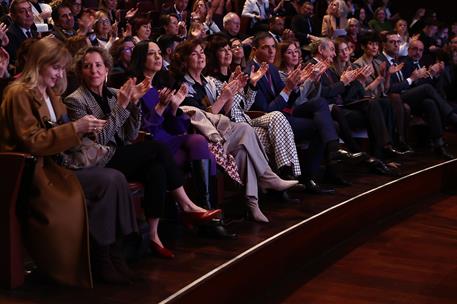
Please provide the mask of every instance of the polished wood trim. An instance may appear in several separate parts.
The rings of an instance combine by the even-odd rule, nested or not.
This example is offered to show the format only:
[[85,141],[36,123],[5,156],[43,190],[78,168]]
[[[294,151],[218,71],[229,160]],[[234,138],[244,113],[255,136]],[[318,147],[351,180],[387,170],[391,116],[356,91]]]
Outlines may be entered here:
[[297,262],[303,264],[313,260],[362,229],[366,229],[374,223],[394,214],[412,205],[425,196],[456,189],[457,161],[451,160],[413,173],[368,191],[342,202],[311,217],[269,238],[244,252],[191,283],[159,303],[194,303],[202,299],[209,302],[230,303],[244,301],[268,288],[279,278],[283,277],[296,266]]

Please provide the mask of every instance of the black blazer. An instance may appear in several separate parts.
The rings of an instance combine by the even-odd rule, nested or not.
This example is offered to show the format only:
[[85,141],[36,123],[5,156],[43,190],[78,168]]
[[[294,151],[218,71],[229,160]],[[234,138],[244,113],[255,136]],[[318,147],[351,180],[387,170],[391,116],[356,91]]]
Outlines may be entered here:
[[[28,38],[17,24],[13,22],[13,23],[10,24],[6,33],[9,39],[9,43],[5,48],[8,53],[10,57],[10,62],[14,64],[16,63],[16,53],[23,41],[24,41]],[[38,36],[37,32],[36,27],[33,23],[30,30],[33,38],[37,38]]]

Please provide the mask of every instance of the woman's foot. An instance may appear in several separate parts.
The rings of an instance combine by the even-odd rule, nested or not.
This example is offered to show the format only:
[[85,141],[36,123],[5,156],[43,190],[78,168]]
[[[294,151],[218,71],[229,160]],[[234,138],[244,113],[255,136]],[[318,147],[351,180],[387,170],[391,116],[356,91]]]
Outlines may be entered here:
[[284,180],[282,179],[277,175],[269,169],[270,170],[267,170],[263,176],[259,177],[259,184],[260,188],[264,191],[268,189],[274,190],[277,191],[283,191],[288,189],[298,184],[298,180]]
[[247,197],[248,217],[254,221],[261,223],[268,223],[269,221],[267,217],[263,214],[259,207],[258,203],[258,199],[255,197]]
[[183,212],[182,217],[184,223],[187,227],[192,228],[193,224],[207,222],[217,217],[222,213],[221,209],[208,210],[202,209],[205,211],[201,212]]
[[173,259],[175,256],[172,252],[161,244],[162,243],[159,244],[153,240],[150,240],[149,245],[150,243],[150,247],[152,254],[158,257],[168,259]]

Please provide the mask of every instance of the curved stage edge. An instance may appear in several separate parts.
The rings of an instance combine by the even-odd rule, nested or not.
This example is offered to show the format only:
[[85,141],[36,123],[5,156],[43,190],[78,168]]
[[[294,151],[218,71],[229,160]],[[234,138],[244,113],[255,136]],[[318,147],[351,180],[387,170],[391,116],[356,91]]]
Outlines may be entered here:
[[205,303],[246,303],[254,301],[257,296],[271,289],[296,268],[309,266],[323,255],[361,231],[373,228],[377,223],[402,212],[428,197],[441,193],[454,195],[457,189],[457,160],[451,160],[420,170],[384,184],[348,199],[308,218],[270,237],[195,280],[159,303],[199,303],[203,298]]

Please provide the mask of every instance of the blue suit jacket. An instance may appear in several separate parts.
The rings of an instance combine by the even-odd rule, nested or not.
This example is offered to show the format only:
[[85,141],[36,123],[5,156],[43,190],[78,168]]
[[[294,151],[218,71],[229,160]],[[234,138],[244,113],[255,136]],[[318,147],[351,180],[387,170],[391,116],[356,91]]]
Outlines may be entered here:
[[[270,73],[274,89],[274,93],[272,90],[268,82],[266,75],[259,80],[257,84],[257,93],[254,104],[250,109],[267,112],[278,111],[282,111],[286,108],[288,108],[290,103],[294,98],[293,94],[289,97],[289,101],[284,100],[280,93],[283,89],[285,85],[281,79],[278,69],[273,65],[269,63],[269,73]],[[253,65],[254,65],[256,71],[259,67],[259,65],[253,61],[247,63],[245,72],[249,74]]]

